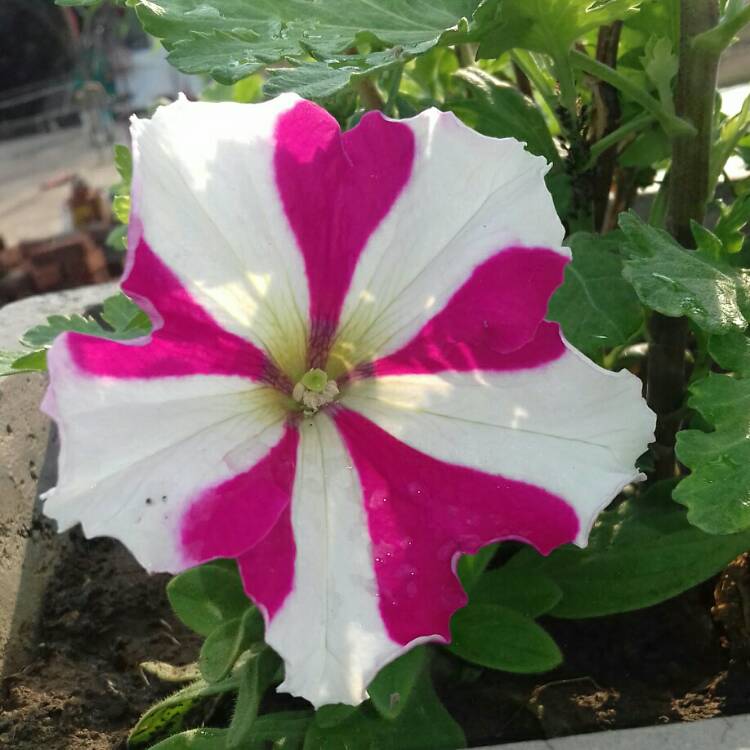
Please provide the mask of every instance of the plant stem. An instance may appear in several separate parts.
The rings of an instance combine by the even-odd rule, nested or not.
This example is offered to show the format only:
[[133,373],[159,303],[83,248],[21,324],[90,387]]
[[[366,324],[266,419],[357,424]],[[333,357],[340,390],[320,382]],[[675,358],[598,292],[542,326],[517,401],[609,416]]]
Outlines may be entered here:
[[[672,160],[668,190],[667,228],[679,243],[688,248],[694,246],[690,225],[691,221],[703,222],[709,195],[709,177],[714,101],[719,53],[694,46],[693,38],[715,27],[719,15],[718,0],[681,0],[680,64],[675,97],[676,113],[694,126],[694,134],[680,135],[673,139]],[[680,410],[685,396],[685,357],[688,335],[688,321],[684,318],[670,318],[654,312],[649,322],[650,339],[647,387],[648,402],[657,415],[656,442],[654,447],[657,478],[670,478],[676,474],[676,461],[674,452],[675,438],[681,422]]]
[[596,161],[601,154],[612,146],[620,141],[627,135],[633,132],[644,129],[657,119],[651,114],[647,113],[643,113],[632,118],[622,125],[597,141],[590,147],[590,159],[586,166],[587,169],[593,167]]
[[698,49],[719,54],[730,45],[737,34],[745,25],[750,24],[750,4],[735,13],[728,18],[709,30],[696,35],[692,42],[693,46]]
[[380,93],[371,78],[363,77],[357,81],[356,86],[363,107],[368,110],[378,110],[382,111],[385,107],[385,103]]
[[649,94],[641,87],[614,69],[577,50],[571,50],[570,57],[572,64],[587,73],[613,86],[621,91],[658,119],[667,133],[673,136],[695,134],[694,126],[685,120],[668,112],[658,100]]

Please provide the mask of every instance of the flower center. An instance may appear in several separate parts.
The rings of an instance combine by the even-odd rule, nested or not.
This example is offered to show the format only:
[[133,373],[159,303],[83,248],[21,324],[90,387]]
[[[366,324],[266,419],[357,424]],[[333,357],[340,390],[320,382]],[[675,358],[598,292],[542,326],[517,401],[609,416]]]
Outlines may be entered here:
[[325,371],[314,367],[308,371],[294,387],[292,397],[304,407],[304,412],[308,417],[318,412],[320,408],[333,402],[339,393],[339,389],[335,380],[329,378]]

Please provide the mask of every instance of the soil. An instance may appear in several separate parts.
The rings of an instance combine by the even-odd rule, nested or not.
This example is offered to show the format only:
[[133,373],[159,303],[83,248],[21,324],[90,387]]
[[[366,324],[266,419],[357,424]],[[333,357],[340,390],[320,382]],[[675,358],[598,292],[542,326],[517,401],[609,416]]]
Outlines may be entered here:
[[[542,620],[565,653],[565,666],[545,675],[513,676],[460,663],[444,652],[434,661],[434,679],[445,705],[464,728],[471,746],[609,729],[694,720],[750,711],[750,670],[737,648],[731,648],[724,625],[714,619],[714,580],[661,605],[634,613],[583,621]],[[145,675],[138,667],[142,661],[158,659],[176,664],[188,664],[197,657],[200,641],[173,618],[164,594],[165,576],[147,576],[117,542],[106,540],[87,541],[74,534],[47,595],[36,650],[25,670],[5,678],[0,696],[0,749],[22,750],[124,750],[128,730],[148,706],[175,688]]]

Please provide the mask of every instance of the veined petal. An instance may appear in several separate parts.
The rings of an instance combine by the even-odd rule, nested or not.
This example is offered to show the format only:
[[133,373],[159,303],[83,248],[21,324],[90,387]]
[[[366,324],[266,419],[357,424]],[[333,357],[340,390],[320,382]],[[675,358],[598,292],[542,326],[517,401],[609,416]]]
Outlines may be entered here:
[[436,459],[405,444],[355,412],[341,409],[336,415],[336,424],[343,435],[360,479],[367,516],[379,597],[379,611],[389,636],[396,642],[407,648],[423,640],[450,641],[450,617],[467,599],[455,573],[455,566],[460,553],[474,553],[483,545],[502,539],[520,540],[533,544],[544,553],[574,538],[578,530],[578,523],[573,509],[561,499],[538,487],[522,482],[510,480],[494,471],[489,473]]
[[351,459],[335,427],[326,415],[321,414],[300,426],[300,444],[291,510],[291,528],[284,528],[285,520],[274,530],[276,549],[264,541],[241,561],[246,588],[256,596],[271,593],[263,581],[269,567],[275,580],[284,582],[291,551],[296,547],[292,589],[275,613],[269,613],[266,640],[285,660],[286,678],[278,690],[304,697],[317,706],[330,703],[357,704],[366,698],[366,687],[378,670],[397,655],[403,648],[388,636],[379,611],[373,559],[360,483]]
[[[122,285],[123,289],[142,304],[150,314],[155,329],[150,336],[126,341],[112,341],[86,335],[72,334],[54,347],[66,348],[77,365],[84,371],[92,375],[120,378],[142,378],[196,375],[230,375],[258,380],[278,381],[281,377],[264,353],[248,341],[220,327],[196,302],[138,232],[137,237],[129,251],[129,268]],[[137,216],[132,219],[133,226],[139,223]]]
[[537,366],[560,357],[566,351],[557,325],[544,320],[550,296],[562,281],[566,258],[558,253],[542,248],[510,247],[498,253],[475,269],[468,280],[455,293],[437,315],[426,323],[416,336],[397,351],[368,365],[363,372],[377,375],[439,372],[445,370],[461,371],[522,369]]
[[[61,438],[58,485],[45,496],[45,513],[57,521],[62,531],[80,521],[87,536],[105,535],[120,539],[148,571],[180,571],[194,562],[183,546],[182,532],[185,513],[208,489],[247,471],[271,452],[284,436],[286,413],[281,402],[285,397],[266,385],[235,376],[193,375],[182,377],[115,377],[83,369],[78,344],[89,338],[66,333],[58,338],[48,356],[51,384],[42,408],[57,422]],[[127,351],[145,347],[115,345]],[[249,538],[248,547],[258,539]]]
[[[133,209],[141,223],[135,224],[129,240],[132,247],[137,244],[139,232],[184,288],[221,327],[263,349],[290,378],[298,377],[305,371],[309,300],[304,265],[285,215],[274,177],[275,132],[280,117],[300,101],[295,95],[285,95],[263,104],[191,103],[184,99],[159,109],[150,120],[134,120],[132,126],[134,162]],[[148,299],[158,309],[155,290],[130,278],[125,287],[129,294]]]
[[432,109],[398,123],[413,132],[415,155],[410,177],[392,207],[370,237],[360,257],[343,306],[340,325],[328,370],[341,373],[355,365],[397,352],[439,312],[479,266],[509,247],[546,248],[567,260],[570,251],[560,247],[564,233],[543,180],[547,167],[544,158],[532,156],[515,139],[489,139],[462,125],[453,115]]
[[[655,417],[641,396],[641,381],[626,371],[614,373],[599,368],[570,347],[562,355],[539,366],[524,369],[396,375],[350,382],[341,403],[360,413],[405,444],[436,459],[534,485],[563,499],[576,513],[580,527],[575,542],[584,546],[595,517],[624,486],[640,476],[633,463],[653,438]],[[548,336],[548,328],[542,327],[539,335]],[[547,524],[547,519],[540,515],[539,524]]]
[[322,108],[310,102],[302,101],[281,116],[276,129],[275,176],[287,218],[293,230],[304,260],[310,295],[311,343],[308,363],[312,367],[324,366],[326,355],[336,329],[341,308],[359,257],[369,238],[386,215],[409,178],[414,154],[414,138],[409,127],[398,122],[390,121],[375,113],[366,114],[355,128],[342,133],[336,120]]

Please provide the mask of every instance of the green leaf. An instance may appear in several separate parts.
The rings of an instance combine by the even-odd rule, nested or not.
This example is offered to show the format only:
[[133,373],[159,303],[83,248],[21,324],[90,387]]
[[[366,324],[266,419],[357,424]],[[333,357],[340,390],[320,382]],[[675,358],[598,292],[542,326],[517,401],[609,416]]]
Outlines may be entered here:
[[102,317],[113,330],[108,330],[92,317],[74,314],[70,316],[56,315],[48,317],[46,324],[39,325],[27,331],[21,338],[21,343],[31,348],[49,347],[62,332],[76,332],[116,340],[125,340],[147,335],[151,328],[150,320],[131,300],[120,293],[104,300]]
[[350,718],[332,727],[323,727],[316,720],[311,724],[305,739],[304,750],[427,750],[457,750],[466,746],[466,740],[460,727],[441,704],[433,688],[428,670],[423,670],[402,711],[393,719],[383,718],[367,703],[359,707]]
[[605,0],[599,3],[588,0],[487,0],[476,14],[481,40],[479,56],[483,58],[495,58],[514,47],[548,54],[557,59],[564,57],[574,42],[590,31],[624,18],[634,12],[640,0]]
[[710,164],[710,186],[712,192],[729,158],[734,152],[742,139],[750,129],[750,95],[744,101],[741,110],[734,116],[725,120],[718,129],[718,136],[711,149]]
[[649,307],[665,315],[675,317],[686,316],[707,332],[721,334],[734,329],[742,330],[748,325],[741,309],[747,295],[745,279],[736,269],[699,251],[686,251],[665,231],[649,226],[631,211],[620,216],[620,226],[626,237],[631,258],[625,262],[624,277],[631,283],[642,302]]
[[106,237],[105,244],[109,247],[116,250],[123,251],[127,249],[127,226],[122,224],[114,227]]
[[227,731],[220,729],[206,729],[205,728],[187,731],[171,737],[153,746],[150,750],[225,750],[225,742],[227,735]]
[[536,104],[519,92],[516,88],[505,83],[479,68],[467,68],[457,71],[455,78],[463,82],[473,95],[471,99],[460,99],[449,102],[447,106],[468,124],[480,133],[497,138],[512,137],[525,142],[527,148],[532,154],[544,156],[551,163],[560,163],[560,158],[543,115]]
[[132,154],[129,148],[124,145],[118,144],[114,146],[114,158],[115,166],[122,181],[125,185],[130,186],[132,179],[132,171],[133,167],[132,160]]
[[[340,65],[344,51],[365,43],[372,47],[389,47],[407,55],[425,52],[436,45],[453,43],[466,37],[467,24],[479,0],[437,0],[416,6],[411,0],[319,0],[313,3],[296,0],[276,0],[272,3],[261,0],[155,0],[147,5],[142,4],[136,9],[147,32],[162,39],[170,52],[169,60],[186,73],[208,73],[222,83],[232,83],[274,63],[284,60],[304,61],[310,54],[322,64]],[[363,70],[370,67],[364,57]]]
[[750,377],[750,338],[743,332],[735,331],[719,336],[711,336],[708,341],[708,351],[712,358],[724,369],[736,373],[742,377]]
[[505,566],[485,572],[470,596],[470,606],[481,604],[499,605],[510,608],[531,618],[535,618],[552,610],[562,597],[562,590],[552,579],[540,572],[531,570],[517,570]]
[[322,728],[327,729],[335,726],[350,718],[357,709],[355,706],[340,703],[336,704],[330,704],[322,706],[316,711],[315,718],[316,723]]
[[508,607],[491,604],[471,604],[455,613],[451,622],[452,640],[449,650],[467,661],[495,669],[516,673],[534,673],[548,671],[559,665],[562,661],[560,650],[550,636],[530,617]]
[[244,614],[240,617],[224,621],[209,634],[203,644],[200,652],[199,665],[201,674],[208,683],[218,682],[228,675],[240,655],[253,641],[253,635],[257,635],[257,626],[253,621],[261,618],[257,609],[253,607],[245,610]]
[[677,55],[673,52],[671,40],[667,37],[659,36],[651,36],[645,47],[645,53],[641,60],[645,72],[656,88],[661,102],[669,112],[674,113],[674,107],[671,84],[678,71],[679,63]]
[[626,502],[600,515],[585,550],[571,545],[559,548],[545,558],[528,547],[509,561],[507,568],[518,570],[532,570],[551,578],[563,592],[562,600],[549,612],[556,617],[576,619],[602,616],[639,609],[659,603],[679,594],[709,578],[750,545],[750,534],[721,537],[708,535],[688,522],[685,511],[670,499],[674,481],[658,483],[640,500]]
[[559,323],[568,341],[586,354],[595,355],[605,348],[626,344],[642,326],[644,317],[641,305],[631,286],[622,278],[623,262],[617,251],[619,243],[612,237],[580,232],[572,236],[569,241],[573,256],[572,262],[567,265],[563,283],[550,300],[548,318]]
[[487,566],[491,561],[499,547],[499,543],[493,543],[483,547],[476,553],[472,555],[464,555],[459,559],[458,568],[458,574],[462,585],[465,591],[470,594],[476,584],[480,579]]
[[167,596],[176,615],[187,627],[204,636],[209,636],[213,630],[228,620],[242,617],[251,604],[245,594],[239,574],[220,565],[206,564],[188,570],[173,578],[167,586]]
[[677,454],[680,460],[693,472],[681,482],[674,493],[674,499],[688,507],[688,520],[710,534],[730,534],[750,529],[750,439],[750,380],[738,380],[729,376],[712,374],[707,378],[692,385],[689,405],[700,413],[714,428],[713,433],[694,429],[680,431],[677,438]]
[[46,350],[42,349],[31,352],[14,352],[0,351],[0,376],[16,374],[24,372],[41,371],[46,371]]
[[750,220],[750,192],[737,199],[728,207],[719,201],[720,216],[714,228],[714,233],[719,239],[724,247],[725,252],[732,254],[740,252],[745,244],[746,234],[742,231]]
[[244,750],[252,739],[260,703],[266,691],[273,681],[280,664],[280,659],[270,648],[264,645],[260,645],[254,650],[240,672],[240,680],[239,691],[234,713],[230,726],[226,744],[227,750]]
[[131,205],[131,197],[127,194],[117,194],[113,200],[112,207],[114,215],[119,222],[123,224],[128,224]]
[[188,722],[199,705],[209,698],[236,690],[239,685],[239,677],[235,674],[228,678],[212,685],[200,680],[175,693],[150,708],[141,718],[128,736],[128,749],[135,750],[150,747],[159,738],[177,733],[185,729]]
[[304,739],[313,717],[313,713],[309,711],[285,711],[260,716],[254,721],[251,733],[247,739],[247,745],[243,746],[242,750],[267,750],[269,741],[273,743],[274,750],[294,750],[302,747]]
[[394,719],[403,711],[409,700],[412,692],[427,664],[428,652],[426,646],[416,646],[382,669],[368,687],[368,691],[372,704],[380,715],[387,719]]

